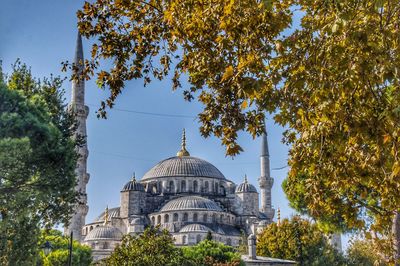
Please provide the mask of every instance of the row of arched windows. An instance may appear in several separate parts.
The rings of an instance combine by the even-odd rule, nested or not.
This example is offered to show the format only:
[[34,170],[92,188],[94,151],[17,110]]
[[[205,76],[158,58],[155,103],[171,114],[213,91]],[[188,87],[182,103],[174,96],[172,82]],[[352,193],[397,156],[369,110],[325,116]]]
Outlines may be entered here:
[[[188,244],[188,238],[185,234],[182,238],[182,244]],[[196,234],[196,243],[198,243],[202,241],[202,237],[199,233],[197,236]],[[232,244],[232,240],[229,238],[226,239],[226,244],[231,246]]]
[[[231,215],[226,215],[222,214],[218,215],[215,213],[211,214],[205,213],[193,213],[192,218],[192,222],[200,222],[207,223],[211,222],[214,223],[227,223],[234,224],[235,222],[235,217]],[[172,214],[167,214],[161,215],[161,214],[153,216],[151,218],[153,225],[158,224],[164,223],[177,222],[179,221],[179,217],[178,213],[174,213]],[[182,222],[188,222],[189,220],[189,214],[185,212],[182,216],[181,219]],[[211,221],[208,220],[211,219]]]
[[[200,193],[210,193],[212,192],[224,195],[226,194],[226,190],[224,186],[218,182],[214,183],[214,189],[211,183],[205,180],[203,184],[195,179],[192,184],[192,189],[190,192]],[[166,187],[164,192],[174,193],[178,192],[176,189],[178,188],[179,191],[180,192],[189,192],[189,186],[187,180],[180,180],[182,181],[175,180],[171,180],[167,182]],[[156,183],[148,183],[146,187],[146,191],[156,194],[160,193],[163,189],[160,181]]]

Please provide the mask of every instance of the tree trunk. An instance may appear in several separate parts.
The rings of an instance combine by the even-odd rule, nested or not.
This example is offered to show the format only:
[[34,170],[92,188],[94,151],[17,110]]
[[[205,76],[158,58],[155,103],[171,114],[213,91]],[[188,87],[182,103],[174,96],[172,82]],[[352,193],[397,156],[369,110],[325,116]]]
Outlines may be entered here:
[[396,211],[393,219],[392,232],[394,240],[394,252],[395,266],[400,266],[400,215],[399,211]]

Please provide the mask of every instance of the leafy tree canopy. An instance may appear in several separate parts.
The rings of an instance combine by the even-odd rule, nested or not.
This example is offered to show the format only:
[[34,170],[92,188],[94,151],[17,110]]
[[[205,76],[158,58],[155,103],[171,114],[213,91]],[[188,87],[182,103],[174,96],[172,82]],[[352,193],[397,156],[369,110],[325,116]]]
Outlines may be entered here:
[[200,242],[196,246],[182,247],[184,257],[194,265],[203,266],[221,265],[232,266],[237,266],[242,265],[241,263],[240,254],[236,252],[233,248],[222,243],[206,239]]
[[126,235],[123,237],[122,242],[119,246],[117,246],[111,256],[99,263],[102,265],[113,265],[117,266],[124,265],[151,266],[173,266],[186,265],[183,259],[182,252],[180,249],[174,246],[174,240],[167,230],[160,231],[159,228],[147,227],[144,233],[136,236]]
[[299,217],[295,216],[290,219],[285,219],[281,221],[280,225],[273,223],[267,226],[258,237],[257,244],[257,255],[261,256],[287,259],[296,261],[301,265],[319,265],[323,266],[336,265],[334,266],[346,265],[344,257],[339,253],[329,244],[325,235],[317,226],[317,225]]
[[[45,255],[43,250],[39,253],[40,255],[37,265],[50,266],[62,266],[67,265],[69,257],[69,247],[70,241],[69,237],[63,236],[61,232],[57,230],[42,230],[39,243],[39,247],[43,247],[47,240],[51,244],[52,250],[48,255]],[[87,266],[91,264],[92,260],[91,250],[90,247],[81,244],[77,241],[73,239],[72,250],[72,265]]]
[[391,254],[382,254],[382,250],[386,250],[383,248],[378,246],[376,242],[364,238],[354,237],[349,242],[349,246],[347,250],[347,257],[349,266],[356,266],[360,265],[367,266],[381,266],[388,265],[387,257],[390,257]]
[[5,80],[2,72],[0,82],[0,215],[0,265],[33,265],[37,257],[38,248],[37,244],[41,226],[49,227],[59,222],[67,222],[68,217],[72,212],[76,201],[75,182],[75,168],[77,157],[75,150],[77,142],[72,139],[74,122],[71,116],[67,112],[62,100],[62,94],[59,90],[62,82],[59,78],[44,79],[42,83],[34,79],[26,66],[17,62],[9,78]]

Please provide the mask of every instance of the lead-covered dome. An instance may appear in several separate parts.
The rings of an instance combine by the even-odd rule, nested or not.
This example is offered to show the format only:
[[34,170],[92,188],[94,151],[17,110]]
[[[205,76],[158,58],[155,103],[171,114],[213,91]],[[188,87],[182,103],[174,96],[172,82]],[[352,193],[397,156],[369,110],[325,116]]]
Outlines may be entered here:
[[112,226],[107,225],[103,225],[101,226],[96,227],[91,231],[89,232],[85,238],[85,241],[96,240],[120,240],[123,236],[122,232],[118,229]]
[[238,185],[235,191],[235,193],[257,193],[257,190],[252,184],[248,183],[247,176],[245,176],[245,178],[244,182]]
[[190,156],[176,156],[164,160],[160,162],[152,168],[143,176],[142,181],[147,180],[158,178],[169,177],[207,177],[212,178],[225,179],[224,175],[212,164],[202,159]]
[[122,191],[140,191],[144,192],[145,190],[143,185],[137,181],[136,182],[135,174],[130,181],[124,185]]
[[[113,218],[114,218],[120,217],[120,207],[116,207],[107,210],[108,214],[108,215],[107,219],[110,220]],[[95,222],[100,222],[105,220],[105,213],[107,212],[103,211],[95,220]]]
[[160,212],[178,211],[191,210],[197,210],[214,211],[221,212],[223,211],[221,207],[215,202],[209,199],[204,198],[199,196],[189,196],[185,197],[181,197],[168,202],[161,208]]
[[190,156],[190,154],[186,148],[186,139],[185,130],[183,130],[181,149],[177,152],[177,156],[166,159],[160,162],[152,168],[142,177],[142,181],[166,177],[207,177],[212,178],[225,179],[224,175],[212,164],[202,159]]
[[187,225],[182,228],[181,228],[179,232],[183,233],[194,232],[213,232],[210,228],[204,225],[200,224],[190,224],[188,225]]

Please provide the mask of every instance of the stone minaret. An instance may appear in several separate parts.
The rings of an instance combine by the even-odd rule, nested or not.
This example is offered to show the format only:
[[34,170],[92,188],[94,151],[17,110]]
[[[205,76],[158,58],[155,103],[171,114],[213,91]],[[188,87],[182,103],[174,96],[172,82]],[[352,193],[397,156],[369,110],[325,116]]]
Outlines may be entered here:
[[271,200],[271,191],[273,184],[273,179],[270,175],[270,164],[268,144],[267,135],[266,129],[264,127],[264,132],[262,135],[262,143],[260,159],[261,169],[261,175],[259,179],[261,201],[261,205],[260,212],[264,214],[271,223],[274,216],[275,211],[272,207]]
[[[70,111],[75,113],[77,122],[76,136],[83,138],[84,143],[78,148],[79,157],[76,168],[77,182],[76,190],[80,193],[79,203],[75,206],[75,212],[70,221],[68,227],[65,228],[65,233],[69,235],[72,230],[73,236],[75,240],[82,241],[82,229],[85,224],[85,220],[88,210],[86,188],[89,179],[89,175],[87,172],[87,164],[88,150],[86,141],[87,139],[86,126],[86,122],[89,111],[89,109],[85,104],[84,95],[85,97],[85,87],[84,78],[80,77],[72,82],[72,92],[71,101],[68,107]],[[83,55],[82,40],[80,34],[78,34],[76,45],[74,63],[75,68],[74,70],[77,75],[81,75],[84,61]]]

